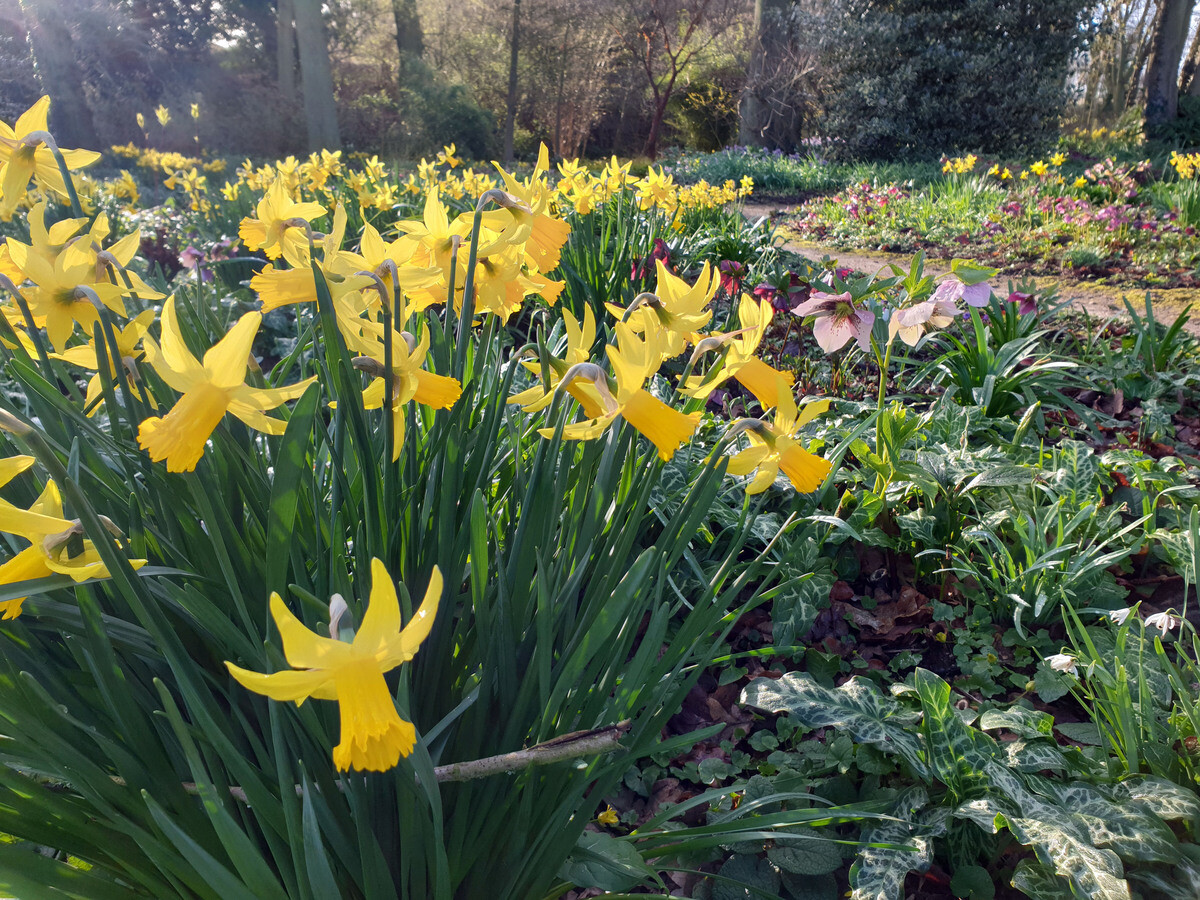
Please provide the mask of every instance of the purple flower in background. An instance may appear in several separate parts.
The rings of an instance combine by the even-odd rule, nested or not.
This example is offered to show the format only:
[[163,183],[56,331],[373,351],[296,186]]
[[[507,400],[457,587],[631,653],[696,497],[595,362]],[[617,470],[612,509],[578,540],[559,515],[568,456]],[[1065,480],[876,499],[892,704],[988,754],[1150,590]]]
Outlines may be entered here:
[[985,283],[967,285],[953,275],[939,284],[931,299],[935,301],[954,303],[960,298],[970,306],[977,307],[985,307],[990,300],[992,292],[990,286]]
[[720,286],[723,291],[730,296],[734,295],[740,290],[742,282],[747,272],[747,268],[743,263],[732,260],[724,260],[717,265],[720,273]]
[[865,353],[870,347],[869,341],[875,318],[874,313],[855,306],[850,292],[834,295],[815,291],[807,301],[792,309],[793,313],[800,316],[815,316],[813,334],[821,348],[829,354],[843,347],[853,337]]
[[655,271],[655,261],[662,261],[665,267],[670,271],[670,249],[662,238],[655,238],[652,252],[649,256],[641,260],[635,260],[632,265],[630,279],[634,281],[642,281],[648,278],[651,273]]
[[1006,301],[1018,304],[1018,311],[1019,315],[1028,315],[1036,312],[1037,306],[1035,295],[1031,293],[1026,293],[1018,291],[1012,291]]
[[189,244],[185,249],[180,252],[179,257],[180,264],[185,268],[191,269],[195,269],[199,263],[205,259],[205,254],[194,246]]
[[761,302],[766,302],[771,304],[772,308],[776,311],[781,311],[788,308],[788,296],[770,283],[764,282],[757,285],[752,292],[753,296]]
[[195,246],[189,244],[179,255],[179,261],[182,266],[190,270],[194,270],[199,269],[201,280],[206,283],[213,279],[213,274],[208,268],[199,268],[201,263],[205,261],[207,255],[202,251],[198,250]]

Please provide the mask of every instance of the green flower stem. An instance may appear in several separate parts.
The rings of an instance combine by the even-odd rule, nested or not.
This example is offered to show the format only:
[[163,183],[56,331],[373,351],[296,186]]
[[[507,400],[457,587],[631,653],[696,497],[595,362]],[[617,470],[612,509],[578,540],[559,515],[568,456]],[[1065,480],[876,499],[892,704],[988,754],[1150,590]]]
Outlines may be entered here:
[[54,157],[65,186],[74,217],[83,218],[84,214],[69,170],[64,157],[56,142],[50,133],[43,131],[36,131],[26,136],[23,142],[27,145],[43,144],[50,150]]
[[[884,349],[881,360],[876,343],[872,336],[872,344],[876,351],[875,355],[880,367],[879,384],[877,400],[877,415],[882,413],[886,397],[886,391],[892,351],[894,341],[889,338]],[[886,482],[881,474],[877,474],[873,491],[881,497],[886,489]],[[875,453],[879,455],[881,447],[880,439],[877,432],[876,436]]]

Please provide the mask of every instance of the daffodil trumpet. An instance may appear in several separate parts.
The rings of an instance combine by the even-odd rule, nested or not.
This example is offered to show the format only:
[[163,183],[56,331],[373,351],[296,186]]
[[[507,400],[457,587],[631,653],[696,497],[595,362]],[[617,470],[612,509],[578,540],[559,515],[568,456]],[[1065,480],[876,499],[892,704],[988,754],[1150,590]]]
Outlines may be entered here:
[[587,362],[574,364],[564,373],[557,386],[557,390],[568,390],[572,382],[577,378],[582,378],[592,383],[603,400],[606,413],[614,416],[619,413],[619,406],[612,392],[607,373],[599,366],[593,363]]
[[[432,629],[444,588],[440,570],[434,566],[423,602],[403,628],[395,585],[381,560],[372,559],[370,595],[361,625],[351,642],[321,636],[306,628],[275,592],[270,597],[270,608],[281,638],[285,658],[292,669],[266,674],[250,671],[226,661],[229,674],[244,687],[278,701],[291,701],[299,705],[309,698],[338,701],[340,717],[340,741],[333,751],[333,762],[338,770],[388,771],[411,753],[417,740],[414,725],[400,717],[383,674],[411,660]],[[331,614],[330,634],[337,633],[336,616]]]
[[73,400],[82,404],[84,399],[73,379],[69,378],[59,378],[41,336],[41,331],[23,294],[11,280],[0,273],[0,285],[11,294],[26,323],[26,332],[36,351],[45,377],[52,382],[64,383]]

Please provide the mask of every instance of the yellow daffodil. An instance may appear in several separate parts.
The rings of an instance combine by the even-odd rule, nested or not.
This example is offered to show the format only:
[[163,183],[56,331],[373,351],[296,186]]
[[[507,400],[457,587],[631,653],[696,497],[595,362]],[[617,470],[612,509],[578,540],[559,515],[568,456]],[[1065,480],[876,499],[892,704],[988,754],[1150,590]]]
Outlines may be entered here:
[[769,303],[762,303],[744,293],[739,303],[741,330],[724,335],[709,336],[697,345],[697,355],[703,350],[725,348],[724,361],[704,376],[692,376],[680,387],[683,393],[696,398],[708,398],[727,378],[734,378],[754,394],[764,408],[776,407],[780,403],[779,390],[781,383],[789,392],[794,380],[794,374],[781,372],[764,362],[755,355],[773,316],[773,309]]
[[[102,345],[98,352],[93,339],[86,344],[70,348],[61,353],[51,354],[56,358],[85,369],[98,372],[89,381],[84,402],[89,409],[88,416],[93,415],[99,410],[102,394],[101,367],[107,370],[107,378],[111,381],[117,377],[107,345]],[[132,389],[131,380],[136,378],[136,361],[144,355],[144,351],[137,349],[137,345],[147,332],[155,317],[154,310],[145,310],[121,329],[114,329],[114,336],[121,355],[122,372],[120,380],[127,391]],[[147,392],[140,393],[154,406],[154,398]]]
[[[272,266],[265,267],[250,279],[250,288],[257,293],[262,304],[261,311],[266,313],[284,306],[317,301],[316,277],[311,267],[306,265],[296,269],[283,269]],[[359,291],[370,283],[368,276],[355,276],[345,277],[323,270],[326,283],[335,300],[351,292]]]
[[153,110],[160,125],[165,128],[171,120],[171,116],[168,108],[164,105],[160,105]]
[[[511,396],[506,403],[521,405],[526,412],[535,412],[550,404],[554,395],[554,389],[572,366],[588,362],[596,339],[597,325],[590,304],[584,307],[584,321],[582,326],[569,310],[563,308],[562,315],[567,342],[564,358],[549,357],[548,362],[547,381]],[[581,405],[589,418],[601,417],[604,412],[601,399],[594,385],[582,379],[573,379],[564,387]],[[533,373],[540,374],[542,369],[537,362],[523,359],[522,364]]]
[[673,176],[667,173],[661,167],[657,172],[650,166],[646,178],[638,182],[639,206],[643,211],[655,207],[668,211],[673,210],[676,202],[676,188],[673,181]]
[[[491,312],[504,322],[521,307],[528,288],[522,276],[522,257],[519,248],[511,245],[494,246],[487,248],[487,254],[480,253],[476,261],[474,282],[475,294],[474,304],[476,313]],[[465,248],[460,251],[459,271],[464,273],[469,262],[469,251]],[[456,292],[455,309],[461,309],[461,295]],[[461,288],[465,281],[458,284]]]
[[[646,379],[658,369],[663,358],[658,332],[648,331],[643,341],[623,322],[616,326],[618,347],[606,347],[615,376],[616,392],[614,397],[607,378],[599,367],[587,363],[573,367],[559,384],[559,389],[576,377],[590,379],[597,389],[604,406],[603,415],[565,426],[561,435],[567,440],[586,440],[599,437],[620,417],[653,442],[662,460],[670,460],[677,449],[689,439],[699,425],[700,413],[684,414],[672,408],[643,389]],[[553,437],[556,429],[545,428],[538,430],[542,436]]]
[[1051,156],[1050,161],[1051,165],[1057,168],[1062,166],[1067,159],[1067,155],[1062,152],[1057,152]]
[[470,231],[470,220],[461,217],[451,224],[446,207],[441,202],[435,189],[427,194],[422,220],[396,222],[396,227],[409,236],[409,240],[416,243],[411,258],[414,264],[422,266],[434,266],[447,272],[453,255],[454,237],[465,240]]
[[696,332],[708,324],[713,314],[709,306],[720,285],[719,274],[706,262],[694,285],[690,285],[681,278],[670,273],[661,259],[656,261],[657,275],[654,299],[630,312],[611,304],[606,304],[607,310],[619,319],[625,318],[630,328],[637,334],[657,329],[663,333],[663,350],[665,357],[670,358],[681,354],[688,343],[697,340]]
[[168,472],[193,471],[203,453],[207,440],[228,411],[251,427],[269,434],[282,434],[286,426],[285,421],[266,416],[264,412],[300,396],[314,379],[277,389],[259,389],[243,384],[252,343],[261,322],[261,313],[246,313],[219,342],[206,352],[202,364],[188,350],[177,323],[173,296],[164,306],[161,321],[162,344],[161,348],[148,337],[144,339],[147,359],[167,384],[183,395],[165,418],[153,417],[142,422],[138,432],[139,445],[148,451],[155,462],[166,459]]
[[[109,577],[109,573],[92,541],[80,537],[82,533],[78,520],[68,520],[63,517],[61,497],[56,484],[51,480],[31,507],[26,511],[0,499],[0,531],[17,535],[32,543],[0,566],[0,584],[9,584],[60,574],[68,575],[76,582]],[[34,463],[33,457],[19,456],[0,460],[0,487]],[[25,597],[0,602],[0,618],[15,619],[20,613]],[[146,564],[146,560],[129,560],[135,570]]]
[[[485,225],[507,235],[506,239],[522,246],[531,267],[540,273],[549,272],[558,265],[561,248],[567,241],[571,229],[567,222],[551,214],[549,206],[554,192],[545,179],[549,166],[548,150],[544,142],[540,148],[538,160],[532,175],[523,183],[497,165],[497,169],[505,182],[506,190],[520,202],[485,216]],[[507,218],[513,226],[510,231],[505,224]]]
[[383,674],[412,659],[432,629],[444,585],[439,568],[434,568],[421,606],[403,628],[395,586],[383,563],[373,558],[371,596],[360,628],[351,643],[314,634],[290,611],[277,592],[270,597],[271,612],[280,633],[285,657],[294,670],[262,675],[226,662],[229,672],[243,687],[278,701],[294,701],[298,706],[310,697],[339,701],[340,741],[333,751],[333,760],[338,770],[387,771],[412,752],[416,738],[414,725],[400,718]]
[[[49,96],[44,96],[19,117],[13,128],[0,121],[0,220],[8,221],[24,196],[30,177],[36,178],[39,187],[64,199],[68,197],[66,186],[52,150],[34,137],[32,144],[25,141],[36,133],[48,131]],[[100,153],[84,150],[61,150],[67,168],[72,171],[91,165],[100,158]]]
[[360,272],[369,272],[379,277],[384,287],[387,302],[395,303],[390,263],[395,266],[397,281],[402,292],[407,293],[436,284],[442,271],[435,267],[411,265],[410,261],[416,248],[415,242],[405,237],[387,243],[371,224],[365,223],[358,253],[341,250],[332,257],[329,267],[330,271],[346,277],[356,276]]
[[[14,263],[35,286],[25,292],[31,311],[39,325],[43,323],[50,341],[59,352],[63,351],[74,330],[75,322],[79,322],[88,334],[92,334],[99,315],[98,309],[91,297],[77,289],[85,288],[94,293],[101,303],[122,317],[126,315],[121,288],[106,280],[98,280],[97,266],[85,250],[72,252],[74,246],[67,246],[49,262],[45,254],[11,239],[8,247]],[[87,243],[85,238],[75,243]]]
[[757,419],[741,420],[738,424],[750,439],[751,447],[736,454],[729,461],[727,471],[733,475],[746,475],[757,472],[746,489],[748,494],[762,493],[773,483],[781,469],[799,492],[810,492],[819,487],[832,468],[829,462],[808,452],[792,436],[797,429],[828,409],[828,399],[810,402],[799,413],[790,391],[781,385],[779,391],[779,404],[776,408],[773,425]]
[[[393,388],[392,408],[393,422],[393,462],[398,458],[404,439],[405,404],[412,400],[435,409],[449,408],[457,401],[462,392],[462,387],[456,379],[426,371],[421,368],[428,353],[430,338],[426,328],[421,339],[410,347],[407,334],[402,335],[393,331],[392,366]],[[383,406],[385,398],[385,383],[383,377],[377,377],[363,392],[364,409],[377,409]],[[374,353],[369,354],[370,367],[356,360],[356,365],[380,376],[383,372],[383,346],[380,340]]]
[[316,202],[296,202],[292,200],[282,178],[277,178],[256,205],[257,218],[244,217],[239,227],[239,235],[249,250],[262,249],[270,259],[278,259],[281,255],[292,265],[298,267],[308,265],[308,237],[303,229],[287,224],[290,220],[299,219],[309,222],[325,214],[325,208]]

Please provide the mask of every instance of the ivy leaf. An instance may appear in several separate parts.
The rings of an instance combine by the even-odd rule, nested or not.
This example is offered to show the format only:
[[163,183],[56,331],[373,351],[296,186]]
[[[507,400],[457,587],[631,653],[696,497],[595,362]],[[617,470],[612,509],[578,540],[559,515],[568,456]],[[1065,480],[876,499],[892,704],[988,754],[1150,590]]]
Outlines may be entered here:
[[987,870],[975,865],[970,865],[957,868],[950,881],[950,887],[955,897],[965,900],[993,900],[995,893],[995,885]]
[[808,837],[812,839],[778,845],[766,851],[768,859],[782,871],[800,875],[818,875],[831,873],[842,867],[843,859],[839,846],[815,829],[804,828],[790,831],[790,834]]
[[1070,692],[1071,686],[1070,676],[1052,669],[1044,662],[1038,666],[1035,676],[1034,683],[1035,689],[1040,699],[1047,704],[1055,702]]
[[655,877],[654,873],[631,844],[602,833],[585,831],[581,835],[570,855],[558,873],[560,878],[580,887],[588,887],[611,892],[625,891]]
[[722,865],[718,873],[722,880],[714,879],[712,896],[713,900],[763,900],[776,895],[780,886],[780,876],[768,861],[746,854],[735,854]]

